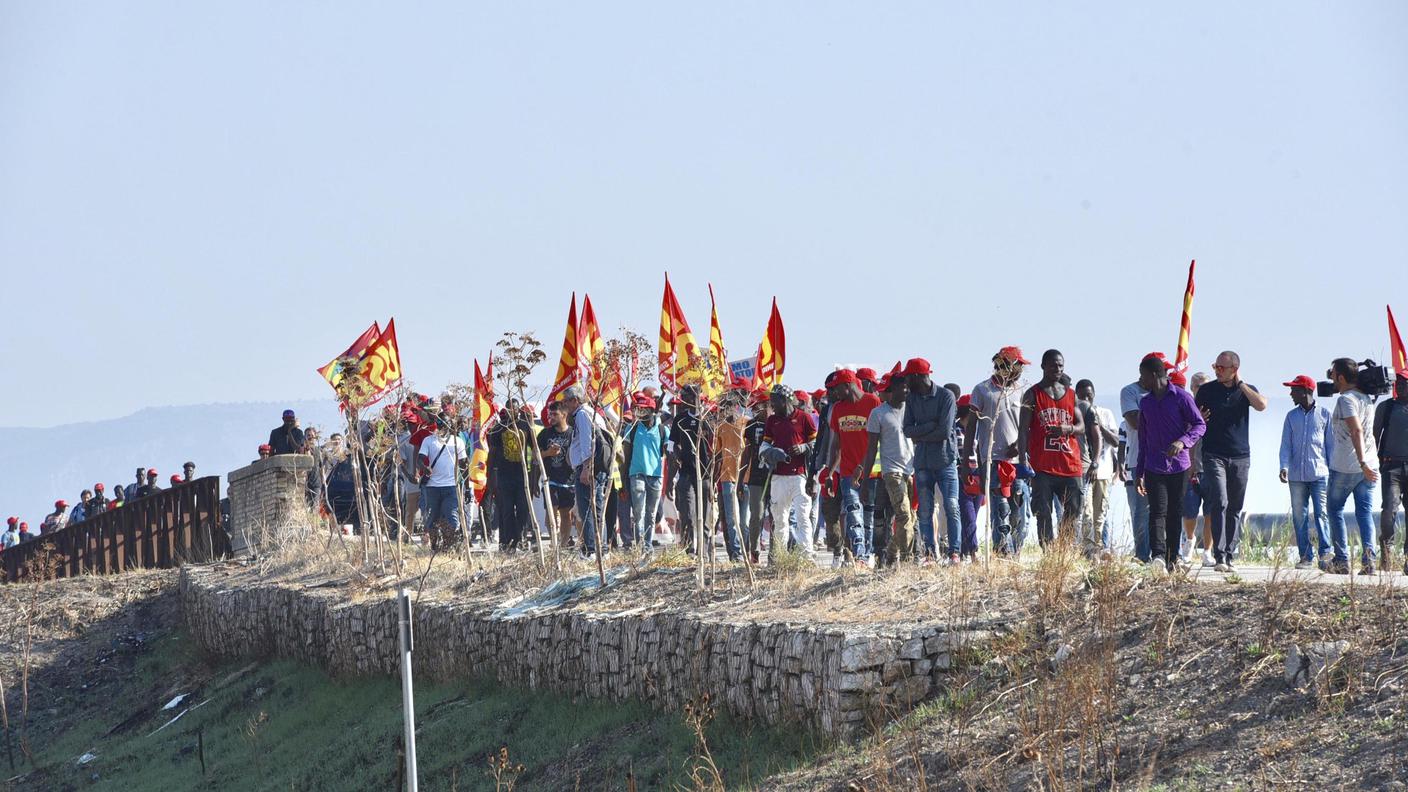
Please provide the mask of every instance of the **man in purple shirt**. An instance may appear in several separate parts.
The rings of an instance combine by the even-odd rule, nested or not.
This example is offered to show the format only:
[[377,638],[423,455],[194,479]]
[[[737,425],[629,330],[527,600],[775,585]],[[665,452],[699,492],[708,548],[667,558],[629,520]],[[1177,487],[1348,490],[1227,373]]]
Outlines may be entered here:
[[1169,382],[1167,366],[1161,358],[1149,354],[1140,362],[1140,387],[1149,393],[1140,400],[1139,427],[1139,455],[1135,471],[1137,491],[1148,498],[1149,508],[1150,565],[1158,574],[1172,570],[1177,561],[1182,528],[1182,505],[1191,466],[1189,450],[1206,431],[1206,424],[1191,395],[1185,390]]

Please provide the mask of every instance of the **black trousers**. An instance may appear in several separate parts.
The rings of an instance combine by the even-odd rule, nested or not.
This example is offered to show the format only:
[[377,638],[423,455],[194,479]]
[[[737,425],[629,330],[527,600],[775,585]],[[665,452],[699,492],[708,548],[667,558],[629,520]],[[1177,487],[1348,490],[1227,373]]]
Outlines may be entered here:
[[1059,476],[1038,471],[1033,481],[1032,494],[1032,508],[1037,521],[1039,545],[1044,549],[1057,538],[1054,509],[1055,503],[1060,502],[1062,513],[1061,525],[1067,535],[1071,535],[1070,527],[1079,516],[1082,508],[1082,478],[1078,476]]
[[[499,544],[502,549],[516,548],[520,546],[525,532],[529,525],[530,516],[528,500],[521,471],[507,466],[497,471],[495,500],[499,522]],[[506,469],[513,469],[513,473],[504,474]]]
[[1177,560],[1182,533],[1182,508],[1189,477],[1188,471],[1171,474],[1145,473],[1144,481],[1149,507],[1149,536],[1152,560],[1162,558],[1168,568],[1172,569]]

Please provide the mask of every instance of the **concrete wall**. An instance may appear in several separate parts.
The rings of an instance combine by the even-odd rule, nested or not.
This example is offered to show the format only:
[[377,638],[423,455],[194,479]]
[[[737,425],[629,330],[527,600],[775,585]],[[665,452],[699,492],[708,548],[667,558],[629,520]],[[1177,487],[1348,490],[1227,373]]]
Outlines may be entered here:
[[[668,711],[707,692],[715,705],[740,717],[770,724],[801,724],[825,735],[844,738],[868,731],[868,722],[885,720],[929,696],[944,684],[956,647],[991,637],[985,630],[950,632],[936,626],[901,629],[786,623],[733,623],[684,614],[594,614],[568,609],[501,619],[462,604],[423,602],[414,612],[416,674],[440,680],[462,677],[492,678],[506,684],[610,700],[637,699]],[[390,598],[349,603],[343,594],[324,590],[303,590],[195,566],[182,570],[181,592],[186,624],[201,648],[224,658],[271,656],[307,661],[337,675],[398,674],[396,611]]]
[[313,465],[312,457],[306,454],[275,455],[227,473],[230,503],[231,549],[236,557],[250,554],[276,528],[305,528],[308,511],[306,499],[307,476]]

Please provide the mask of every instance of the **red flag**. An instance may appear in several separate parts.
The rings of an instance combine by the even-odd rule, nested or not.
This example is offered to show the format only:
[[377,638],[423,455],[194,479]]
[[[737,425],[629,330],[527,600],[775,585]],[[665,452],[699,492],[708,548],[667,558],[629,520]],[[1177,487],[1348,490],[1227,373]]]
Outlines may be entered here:
[[1405,350],[1405,346],[1396,326],[1394,316],[1390,307],[1386,306],[1388,319],[1391,350],[1391,364],[1397,374],[1408,373],[1408,351]]
[[677,392],[679,385],[697,381],[697,377],[691,370],[693,365],[692,360],[698,353],[697,345],[667,276],[662,303],[661,321],[658,347],[659,373],[660,383],[665,390]]
[[618,408],[624,394],[624,388],[618,366],[612,366],[607,371],[608,363],[604,358],[605,345],[589,295],[585,295],[578,334],[579,344],[578,358],[587,374],[589,389],[588,395],[600,406]]
[[485,440],[485,433],[496,412],[493,399],[492,372],[492,351],[489,356],[486,372],[481,372],[477,359],[474,360],[474,407],[473,422],[471,430],[476,438],[475,447],[470,457],[469,478],[477,502],[482,502],[487,481],[487,446]]
[[577,308],[574,291],[572,297],[559,364],[553,386],[548,398],[549,402],[558,400],[562,392],[568,387],[578,382],[580,369]]
[[755,369],[755,380],[758,387],[769,388],[781,382],[785,367],[785,329],[774,297],[770,315],[763,338],[759,346],[757,363]]
[[1194,297],[1194,275],[1196,260],[1191,260],[1190,264],[1182,311],[1178,341],[1174,362],[1173,373],[1185,376],[1188,368],[1189,344],[1191,325],[1191,313]]
[[393,316],[389,321],[387,328],[367,347],[362,357],[360,373],[363,380],[371,390],[371,394],[360,406],[365,406],[376,402],[388,393],[402,381],[401,366]]
[[732,373],[729,368],[726,351],[722,336],[712,284],[708,285],[711,301],[711,322],[709,344],[710,371],[706,383],[706,397],[712,400],[720,398],[732,380]]

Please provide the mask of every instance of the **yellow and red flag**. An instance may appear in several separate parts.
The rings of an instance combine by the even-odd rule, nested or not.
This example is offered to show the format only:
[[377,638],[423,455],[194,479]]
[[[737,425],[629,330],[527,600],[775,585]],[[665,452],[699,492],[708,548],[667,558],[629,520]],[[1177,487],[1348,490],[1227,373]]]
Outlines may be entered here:
[[780,383],[785,369],[785,329],[774,296],[770,315],[764,335],[759,346],[757,362],[755,368],[755,387],[770,388]]
[[708,284],[711,301],[711,320],[708,355],[710,372],[707,380],[706,397],[716,400],[721,397],[731,379],[726,350],[723,341],[712,284]]
[[578,357],[587,373],[588,396],[600,406],[619,409],[624,395],[624,387],[618,367],[605,359],[605,344],[589,295],[584,295],[580,326],[578,336],[580,344]]
[[1404,342],[1399,334],[1391,308],[1386,306],[1387,310],[1391,350],[1391,365],[1397,374],[1408,372],[1408,353],[1405,349]]
[[694,359],[698,354],[697,345],[667,276],[663,296],[658,350],[659,378],[662,386],[665,390],[677,392],[680,385],[697,383],[698,375],[692,369]]
[[1172,373],[1181,375],[1186,378],[1188,366],[1191,317],[1195,290],[1194,285],[1195,260],[1191,260],[1183,303],[1179,335]]
[[471,431],[475,439],[474,448],[470,456],[469,479],[477,502],[482,502],[487,482],[487,445],[485,441],[485,432],[495,413],[492,382],[492,352],[488,360],[487,373],[481,372],[477,359],[474,362],[474,411]]
[[378,323],[374,321],[344,352],[316,371],[335,389],[343,376],[343,363],[345,359],[350,358],[360,361],[367,348],[378,338],[381,332]]
[[393,316],[388,323],[387,327],[367,348],[362,358],[360,374],[367,386],[370,394],[362,406],[373,403],[383,397],[402,381],[401,366]]
[[580,371],[577,307],[574,291],[570,306],[559,364],[553,386],[548,398],[549,402],[558,400],[565,389],[579,381]]

